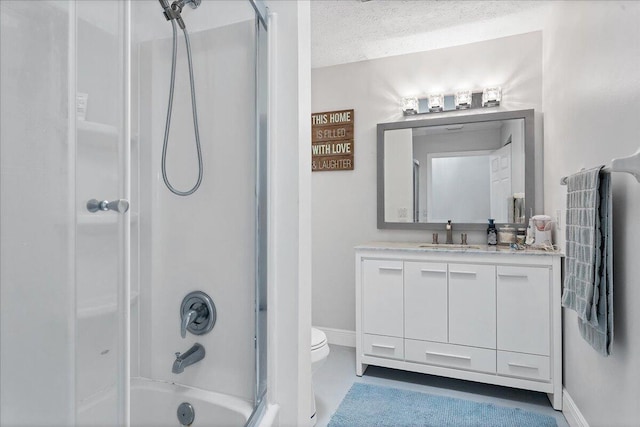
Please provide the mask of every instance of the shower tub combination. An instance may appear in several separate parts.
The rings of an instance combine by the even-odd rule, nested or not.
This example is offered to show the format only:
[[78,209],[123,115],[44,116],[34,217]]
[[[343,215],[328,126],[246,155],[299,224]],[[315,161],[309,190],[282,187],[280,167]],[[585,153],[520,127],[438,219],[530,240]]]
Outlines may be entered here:
[[68,425],[199,426],[256,426],[266,403],[266,218],[267,16],[262,0],[91,1],[55,0],[36,2],[0,1],[2,122],[1,171],[2,246],[0,424],[22,426]]

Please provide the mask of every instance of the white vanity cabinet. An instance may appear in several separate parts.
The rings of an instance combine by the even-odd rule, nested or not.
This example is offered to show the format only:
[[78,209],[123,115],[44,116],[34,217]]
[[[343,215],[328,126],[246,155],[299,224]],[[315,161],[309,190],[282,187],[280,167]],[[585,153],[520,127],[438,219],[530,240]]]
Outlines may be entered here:
[[403,337],[403,262],[388,260],[372,260],[365,263],[363,267],[364,286],[362,290],[363,306],[363,329],[364,333],[399,337]]
[[[406,261],[404,265],[404,275],[405,279],[404,292],[404,337],[409,339],[442,342],[446,342],[448,334],[448,312],[447,263],[414,262]],[[365,265],[373,260],[365,260]]]
[[516,251],[488,248],[455,250],[423,248],[418,244],[407,244],[378,242],[356,247],[356,374],[361,376],[369,365],[373,365],[532,390],[548,393],[554,408],[560,410],[562,405],[561,338],[560,298],[561,294],[560,264],[561,254],[556,252]]
[[448,289],[449,293],[449,342],[455,344],[495,349],[496,335],[495,265],[449,263]]

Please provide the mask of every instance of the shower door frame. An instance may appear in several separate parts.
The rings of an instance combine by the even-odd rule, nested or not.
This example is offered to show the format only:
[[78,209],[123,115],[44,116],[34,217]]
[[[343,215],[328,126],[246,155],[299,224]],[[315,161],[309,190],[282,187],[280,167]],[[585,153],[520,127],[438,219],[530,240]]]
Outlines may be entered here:
[[[130,395],[131,363],[130,359],[131,321],[131,255],[130,251],[131,241],[130,215],[128,211],[124,214],[119,216],[118,227],[120,254],[118,268],[118,275],[121,282],[118,295],[118,305],[120,312],[118,329],[121,349],[118,370],[118,413],[121,425],[130,427]],[[122,35],[123,51],[123,74],[124,104],[122,114],[123,132],[122,141],[119,147],[119,165],[122,170],[123,175],[120,181],[120,193],[124,199],[131,200],[131,47],[131,0],[125,0],[123,6],[123,31]]]
[[[267,269],[268,261],[267,253],[268,243],[268,142],[269,74],[269,42],[268,9],[262,0],[249,0],[255,11],[255,103],[256,169],[256,222],[255,263],[256,267],[255,296],[255,378],[254,409],[251,417],[247,422],[247,426],[255,425],[259,422],[266,407],[267,379],[267,322],[268,306],[267,301],[268,273]],[[261,120],[261,114],[264,114],[264,121]]]

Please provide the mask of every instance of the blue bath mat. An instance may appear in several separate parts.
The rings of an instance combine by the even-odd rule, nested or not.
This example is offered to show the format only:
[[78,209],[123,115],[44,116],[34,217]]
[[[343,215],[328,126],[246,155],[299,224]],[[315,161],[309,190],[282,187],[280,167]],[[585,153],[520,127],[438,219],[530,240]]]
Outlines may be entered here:
[[351,388],[330,420],[329,427],[372,427],[376,426],[397,427],[419,426],[424,427],[558,427],[553,417],[516,408],[503,407],[487,403],[480,403],[461,399],[432,395],[424,393],[359,383],[355,383]]

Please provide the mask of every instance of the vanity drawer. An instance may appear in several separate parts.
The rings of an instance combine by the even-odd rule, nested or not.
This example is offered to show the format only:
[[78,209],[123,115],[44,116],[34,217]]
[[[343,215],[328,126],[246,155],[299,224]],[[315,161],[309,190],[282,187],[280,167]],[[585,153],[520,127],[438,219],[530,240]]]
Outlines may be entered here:
[[497,370],[499,374],[536,380],[550,381],[550,357],[527,354],[499,351],[497,353]]
[[494,350],[440,343],[429,342],[413,340],[405,340],[406,360],[409,361],[454,368],[493,373],[496,373],[496,351]]
[[364,334],[363,337],[363,350],[364,354],[374,356],[395,359],[404,359],[404,345],[402,338],[383,336],[378,335]]

